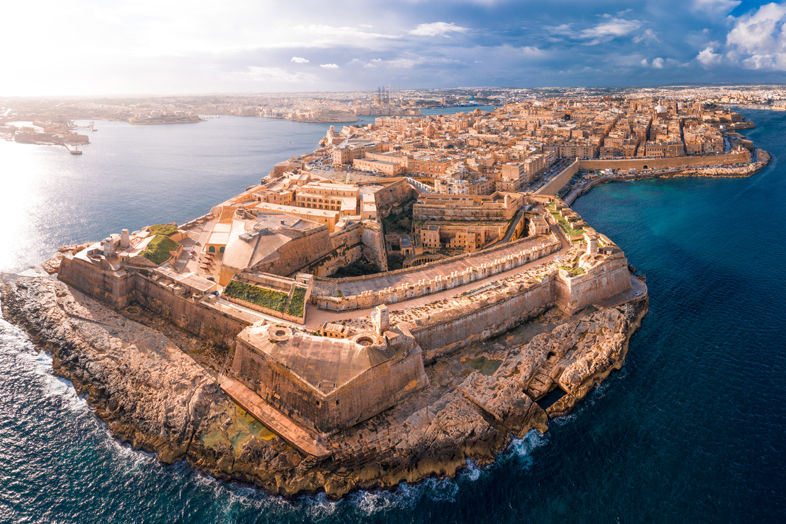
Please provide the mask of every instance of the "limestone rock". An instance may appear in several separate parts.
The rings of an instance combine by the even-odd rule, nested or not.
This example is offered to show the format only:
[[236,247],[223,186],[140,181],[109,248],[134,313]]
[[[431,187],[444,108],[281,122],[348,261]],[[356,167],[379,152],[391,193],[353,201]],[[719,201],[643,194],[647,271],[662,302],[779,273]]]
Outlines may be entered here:
[[595,384],[623,362],[630,332],[634,329],[645,308],[631,306],[602,310],[569,320],[519,346],[502,347],[503,361],[492,377],[474,371],[465,376],[457,372],[457,360],[438,361],[427,369],[431,385],[373,418],[328,438],[332,455],[322,461],[303,455],[272,434],[226,397],[216,384],[215,377],[160,331],[127,318],[49,277],[4,277],[2,285],[2,307],[6,318],[24,328],[38,345],[52,353],[54,372],[71,379],[79,393],[87,393],[89,404],[117,437],[141,449],[156,452],[163,462],[183,460],[218,477],[252,482],[270,491],[287,495],[323,490],[335,498],[355,489],[394,486],[403,480],[414,482],[432,475],[453,475],[469,459],[488,464],[508,443],[512,435],[522,435],[532,429],[546,431],[547,416],[529,392],[535,377],[552,387],[555,381],[568,393],[562,407],[567,410]]

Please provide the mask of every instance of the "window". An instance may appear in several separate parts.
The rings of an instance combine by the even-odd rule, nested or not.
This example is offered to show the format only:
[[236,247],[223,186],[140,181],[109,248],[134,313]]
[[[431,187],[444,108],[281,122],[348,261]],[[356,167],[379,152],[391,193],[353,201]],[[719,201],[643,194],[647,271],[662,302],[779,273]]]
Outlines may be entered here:
[[215,253],[215,247],[213,246],[209,246],[208,252],[209,251],[211,253]]

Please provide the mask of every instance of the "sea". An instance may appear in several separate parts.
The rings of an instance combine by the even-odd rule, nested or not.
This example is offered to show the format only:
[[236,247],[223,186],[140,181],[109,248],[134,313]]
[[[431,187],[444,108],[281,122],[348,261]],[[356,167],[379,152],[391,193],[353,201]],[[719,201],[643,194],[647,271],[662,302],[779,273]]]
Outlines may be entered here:
[[[633,338],[624,367],[592,392],[569,416],[552,421],[546,435],[532,433],[514,442],[489,466],[468,465],[455,479],[435,478],[382,491],[357,491],[335,502],[319,494],[287,499],[242,484],[219,481],[184,464],[161,465],[155,457],[117,442],[68,381],[53,375],[51,357],[38,351],[23,332],[0,318],[0,522],[210,522],[333,522],[783,522],[786,518],[786,276],[786,204],[786,113],[744,110],[758,127],[744,133],[774,156],[770,167],[748,179],[673,179],[610,184],[596,188],[575,203],[574,208],[597,229],[611,237],[648,281],[651,309]],[[99,239],[124,227],[133,229],[153,223],[187,220],[205,213],[212,205],[259,181],[277,162],[312,150],[329,125],[224,116],[189,125],[141,126],[99,121],[82,156],[71,156],[62,148],[0,142],[0,271],[25,273],[61,245]]]

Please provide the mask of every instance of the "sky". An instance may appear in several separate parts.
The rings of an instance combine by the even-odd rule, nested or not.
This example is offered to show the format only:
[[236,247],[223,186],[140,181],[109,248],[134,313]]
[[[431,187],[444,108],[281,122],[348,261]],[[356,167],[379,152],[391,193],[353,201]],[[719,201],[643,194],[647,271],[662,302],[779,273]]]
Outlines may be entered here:
[[388,84],[394,89],[478,86],[511,87],[580,86],[634,86],[709,83],[786,83],[786,3],[749,0],[648,0],[626,1],[594,0],[288,0],[112,0],[24,0],[0,5],[0,96],[178,94],[367,90]]

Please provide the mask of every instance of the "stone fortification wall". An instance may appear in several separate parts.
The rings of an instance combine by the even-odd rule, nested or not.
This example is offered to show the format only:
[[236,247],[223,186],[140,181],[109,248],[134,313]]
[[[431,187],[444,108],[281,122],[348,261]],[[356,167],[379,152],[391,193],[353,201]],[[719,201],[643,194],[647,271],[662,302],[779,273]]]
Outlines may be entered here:
[[182,329],[205,340],[227,348],[231,348],[235,341],[235,337],[250,323],[232,316],[217,308],[210,303],[187,296],[137,273],[134,286],[133,301],[166,319]]
[[363,225],[362,237],[363,253],[367,260],[377,265],[381,271],[388,271],[387,256],[384,237],[383,226],[378,222],[365,221]]
[[124,308],[129,304],[131,293],[134,287],[134,273],[123,271],[104,271],[85,261],[78,258],[63,258],[58,274],[59,279],[75,288],[116,308]]
[[564,187],[579,170],[582,161],[577,159],[566,168],[547,183],[535,192],[538,194],[549,195],[556,195],[562,187]]
[[225,313],[209,304],[183,294],[183,289],[177,286],[169,286],[156,282],[136,272],[114,272],[102,271],[82,260],[65,258],[58,274],[59,279],[81,291],[118,309],[124,308],[132,303],[136,303],[170,321],[182,329],[207,341],[226,347],[231,347],[236,336],[248,323]]
[[322,277],[330,275],[340,268],[353,263],[364,257],[374,263],[384,271],[387,270],[387,259],[384,244],[384,239],[381,226],[375,221],[364,221],[349,225],[346,229],[330,236],[332,250],[299,271]]
[[433,220],[442,221],[509,221],[522,206],[523,200],[519,194],[503,194],[497,193],[491,196],[469,195],[460,196],[434,195],[421,196],[413,207],[413,220],[417,222],[425,222]]
[[285,366],[262,351],[258,351],[241,335],[237,341],[232,369],[234,375],[282,413],[300,422],[326,432],[353,425],[369,418],[390,407],[407,394],[426,385],[428,381],[423,368],[422,352],[413,339],[408,337],[408,348],[403,348],[392,358],[370,368],[340,387],[327,394],[323,394]]
[[[329,234],[326,228],[319,229],[299,237],[294,238],[280,247],[276,256],[267,259],[250,269],[256,272],[269,273],[287,276],[296,274],[333,250]],[[265,238],[261,237],[260,242],[265,242]]]
[[412,333],[423,350],[426,363],[431,363],[438,357],[469,345],[483,341],[503,333],[537,315],[555,304],[554,275],[544,278],[542,282],[528,287],[516,293],[503,295],[496,301],[478,304],[474,307],[448,310],[429,319],[422,325],[412,327]]
[[350,264],[360,259],[363,255],[362,236],[362,227],[361,223],[355,223],[350,225],[343,230],[333,234],[329,237],[332,249],[300,270],[306,272],[319,276],[326,276],[331,274],[340,268]]
[[406,180],[404,177],[394,182],[387,185],[374,193],[375,200],[378,216],[384,216],[389,214],[403,203],[417,198],[418,193]]
[[[465,260],[471,260],[481,255],[487,255],[496,251],[508,248],[516,243],[521,243],[521,251],[511,254],[501,255],[491,262],[481,263],[463,270],[439,275],[432,279],[422,279],[413,284],[406,283],[382,289],[364,291],[358,295],[344,296],[337,293],[342,282],[376,279],[381,275],[371,275],[341,279],[322,280],[315,283],[312,303],[325,310],[340,311],[369,308],[381,304],[389,304],[450,289],[495,275],[541,258],[560,249],[562,244],[551,236],[548,242],[528,247],[526,243],[531,243],[532,239],[528,238],[465,256]],[[433,268],[449,263],[452,259],[446,259],[415,267],[389,272],[389,276],[406,273],[416,274],[426,268]]]
[[648,158],[597,160],[580,160],[580,169],[586,170],[597,169],[635,169],[654,168],[691,167],[721,165],[750,162],[750,152],[746,149],[726,154],[695,156],[687,156],[664,158]]
[[560,270],[555,282],[555,289],[558,306],[568,313],[572,313],[592,304],[601,302],[606,299],[630,289],[630,276],[626,258],[621,254],[611,257],[602,263],[594,267],[583,275],[571,276],[564,270]]

